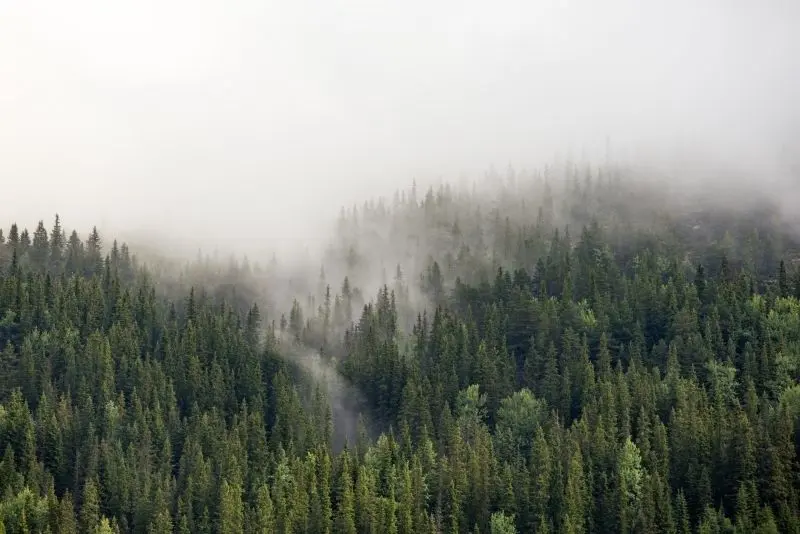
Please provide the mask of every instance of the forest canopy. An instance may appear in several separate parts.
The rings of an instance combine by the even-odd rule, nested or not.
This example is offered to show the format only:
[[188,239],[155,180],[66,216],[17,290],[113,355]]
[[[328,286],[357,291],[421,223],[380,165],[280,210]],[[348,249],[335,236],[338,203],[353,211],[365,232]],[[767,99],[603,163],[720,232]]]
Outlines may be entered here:
[[13,223],[0,236],[0,532],[271,533],[566,533],[599,532],[705,533],[800,532],[800,282],[798,234],[764,204],[733,206],[689,194],[665,196],[658,186],[612,168],[570,169],[555,178],[553,170],[491,178],[491,192],[448,185],[422,192],[414,186],[393,196],[342,209],[329,245],[314,264],[295,269],[273,257],[263,264],[239,258],[226,262],[202,256],[178,266],[138,258],[133,250],[94,229],[85,236],[66,231],[57,215],[50,228],[41,220],[32,232]]

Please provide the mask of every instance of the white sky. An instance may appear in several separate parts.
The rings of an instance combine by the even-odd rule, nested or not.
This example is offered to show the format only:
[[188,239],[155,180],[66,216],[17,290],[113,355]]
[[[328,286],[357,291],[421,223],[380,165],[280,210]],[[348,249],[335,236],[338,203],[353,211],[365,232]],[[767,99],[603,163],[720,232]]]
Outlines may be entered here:
[[559,152],[601,154],[608,134],[616,152],[664,159],[682,148],[743,164],[776,165],[782,147],[798,148],[800,113],[800,2],[785,0],[428,1],[304,0],[287,1],[135,0],[0,0],[0,212],[4,228],[13,218],[31,227],[58,211],[67,225],[144,229],[168,225],[173,236],[202,235],[211,243],[235,234],[251,244],[256,237],[300,240],[315,233],[315,225],[338,212],[339,205],[409,184],[412,178],[457,177],[460,172],[480,173],[490,165],[531,167]]

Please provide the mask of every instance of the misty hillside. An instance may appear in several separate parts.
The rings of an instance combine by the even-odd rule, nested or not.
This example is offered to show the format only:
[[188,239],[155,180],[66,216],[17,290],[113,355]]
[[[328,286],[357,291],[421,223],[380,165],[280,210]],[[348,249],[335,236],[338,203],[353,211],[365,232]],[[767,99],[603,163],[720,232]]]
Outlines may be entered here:
[[793,0],[420,1],[126,0],[0,1],[0,489],[0,534],[584,534],[800,534],[800,54],[800,2]]
[[742,195],[732,203],[730,190],[672,187],[618,167],[585,168],[569,165],[530,172],[487,173],[484,181],[418,189],[415,184],[393,195],[343,207],[332,221],[328,244],[301,257],[225,258],[202,252],[180,261],[161,251],[157,232],[140,251],[97,232],[66,231],[60,220],[30,226],[8,222],[0,241],[0,532],[272,533],[609,532],[695,533],[800,532],[800,268],[800,235],[767,196]]

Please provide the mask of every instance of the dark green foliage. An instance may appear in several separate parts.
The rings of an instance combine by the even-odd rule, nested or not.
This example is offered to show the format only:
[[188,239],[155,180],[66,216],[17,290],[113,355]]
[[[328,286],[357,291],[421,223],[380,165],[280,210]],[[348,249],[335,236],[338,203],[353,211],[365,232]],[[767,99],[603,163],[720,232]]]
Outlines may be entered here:
[[[390,208],[373,202],[339,220],[341,242],[305,297],[299,292],[277,312],[242,284],[227,287],[198,261],[180,281],[139,266],[125,244],[106,246],[95,228],[84,243],[74,231],[67,240],[58,218],[49,234],[40,222],[32,236],[13,225],[0,249],[0,532],[247,532],[357,533],[512,532],[797,532],[800,514],[800,277],[777,229],[758,223],[758,234],[727,218],[697,221],[675,215],[659,229],[633,217],[636,207],[620,199],[631,193],[606,177],[607,182],[572,183],[566,197],[544,184],[539,205],[525,205],[506,190],[501,210],[443,189],[417,200],[415,190]],[[426,265],[400,269],[366,301],[356,284],[370,268],[368,253],[349,237],[366,221],[408,230],[433,248]],[[320,353],[320,364],[339,371],[368,401],[370,426],[352,412],[346,447],[332,437],[341,407],[292,350],[300,344]],[[227,275],[246,282],[258,268],[236,264]],[[339,295],[325,280],[344,264]]]

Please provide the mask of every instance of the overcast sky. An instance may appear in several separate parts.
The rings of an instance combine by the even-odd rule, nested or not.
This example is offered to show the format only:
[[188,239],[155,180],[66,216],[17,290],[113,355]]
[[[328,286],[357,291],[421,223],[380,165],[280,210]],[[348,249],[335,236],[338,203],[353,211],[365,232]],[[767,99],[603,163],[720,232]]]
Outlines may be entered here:
[[724,159],[780,165],[789,146],[796,149],[800,103],[800,2],[789,0],[420,1],[316,0],[257,1],[167,0],[0,0],[0,192],[3,227],[13,218],[30,226],[58,211],[69,226],[93,224],[135,229],[169,225],[173,235],[204,234],[211,241],[230,235],[302,238],[343,203],[390,191],[414,178],[457,178],[460,172],[479,174],[489,166],[531,167],[557,152],[601,155],[608,135],[615,153],[663,158],[682,148]]

